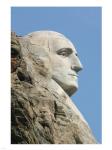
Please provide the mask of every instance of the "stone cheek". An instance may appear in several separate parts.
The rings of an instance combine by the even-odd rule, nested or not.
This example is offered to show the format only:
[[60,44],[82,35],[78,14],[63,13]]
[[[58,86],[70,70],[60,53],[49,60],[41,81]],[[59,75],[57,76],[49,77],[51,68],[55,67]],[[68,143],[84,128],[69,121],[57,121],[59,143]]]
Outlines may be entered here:
[[[35,66],[35,62],[31,61],[26,61],[30,58],[28,54],[24,57],[23,53],[27,54],[26,53],[27,49],[24,47],[20,48],[20,47],[16,49],[21,53],[17,53],[12,56],[12,60],[11,89],[11,143],[14,144],[90,144],[97,143],[93,135],[91,130],[86,122],[76,107],[68,96],[59,85],[57,85],[53,80],[53,83],[50,83],[50,76],[44,76],[38,72],[43,68],[40,66]],[[21,37],[19,37],[20,46],[24,41]],[[17,45],[16,42],[13,47]],[[15,37],[16,41],[18,38]],[[19,58],[19,63],[18,61]]]

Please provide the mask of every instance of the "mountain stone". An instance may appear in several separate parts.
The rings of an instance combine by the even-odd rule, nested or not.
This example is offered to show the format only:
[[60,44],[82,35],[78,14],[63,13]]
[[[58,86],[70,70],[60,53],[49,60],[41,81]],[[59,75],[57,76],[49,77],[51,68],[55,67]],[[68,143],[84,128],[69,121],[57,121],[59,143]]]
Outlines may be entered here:
[[[72,101],[67,93],[53,80],[51,80],[51,72],[49,58],[44,64],[43,58],[37,57],[35,59],[35,55],[33,55],[32,50],[34,53],[37,49],[31,42],[28,38],[18,36],[14,33],[12,33],[11,40],[11,143],[14,144],[96,144],[97,142],[88,124],[76,106]],[[41,51],[44,50],[40,48]],[[44,54],[47,56],[47,53]]]

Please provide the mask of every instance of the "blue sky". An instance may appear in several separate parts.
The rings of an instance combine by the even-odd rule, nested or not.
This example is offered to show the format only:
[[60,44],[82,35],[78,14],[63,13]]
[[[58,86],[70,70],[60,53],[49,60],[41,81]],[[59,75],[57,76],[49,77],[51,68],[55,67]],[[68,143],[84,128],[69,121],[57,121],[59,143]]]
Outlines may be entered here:
[[79,74],[79,89],[76,94],[71,97],[79,109],[82,113],[89,124],[92,130],[94,135],[100,144],[101,142],[101,135],[102,137],[101,128],[101,92],[101,8],[99,7],[12,7],[11,16],[12,16],[11,21],[11,29],[17,33],[17,35],[24,35],[34,31],[41,30],[53,30],[61,33],[68,37],[72,42],[75,46],[78,52],[79,57],[82,63],[84,68]]

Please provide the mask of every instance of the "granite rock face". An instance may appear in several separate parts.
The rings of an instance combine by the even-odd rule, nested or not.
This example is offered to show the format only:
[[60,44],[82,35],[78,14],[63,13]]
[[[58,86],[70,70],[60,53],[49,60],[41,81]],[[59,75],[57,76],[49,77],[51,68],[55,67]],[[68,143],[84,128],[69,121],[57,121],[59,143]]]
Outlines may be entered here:
[[[83,117],[75,105],[69,97],[61,88],[56,85],[55,89],[53,89],[54,81],[50,81],[51,75],[50,77],[49,62],[47,66],[43,62],[42,64],[40,59],[35,61],[34,57],[28,52],[27,54],[28,49],[33,49],[33,47],[30,42],[30,41],[22,37],[19,37],[12,32],[11,45],[11,143],[14,144],[95,144],[97,143],[88,124]],[[61,90],[61,95],[60,93]]]

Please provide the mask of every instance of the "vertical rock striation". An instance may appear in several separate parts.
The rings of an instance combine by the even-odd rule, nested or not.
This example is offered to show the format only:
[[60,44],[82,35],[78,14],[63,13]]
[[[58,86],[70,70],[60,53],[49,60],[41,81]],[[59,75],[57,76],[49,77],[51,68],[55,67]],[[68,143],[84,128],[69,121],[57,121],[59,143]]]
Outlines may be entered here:
[[14,144],[93,144],[97,143],[87,123],[75,105],[69,97],[59,85],[52,80],[51,81],[51,77],[49,67],[49,61],[47,66],[39,59],[35,60],[34,56],[30,52],[31,48],[33,51],[35,48],[28,39],[22,37],[18,37],[16,34],[12,33],[11,44],[11,143]]

